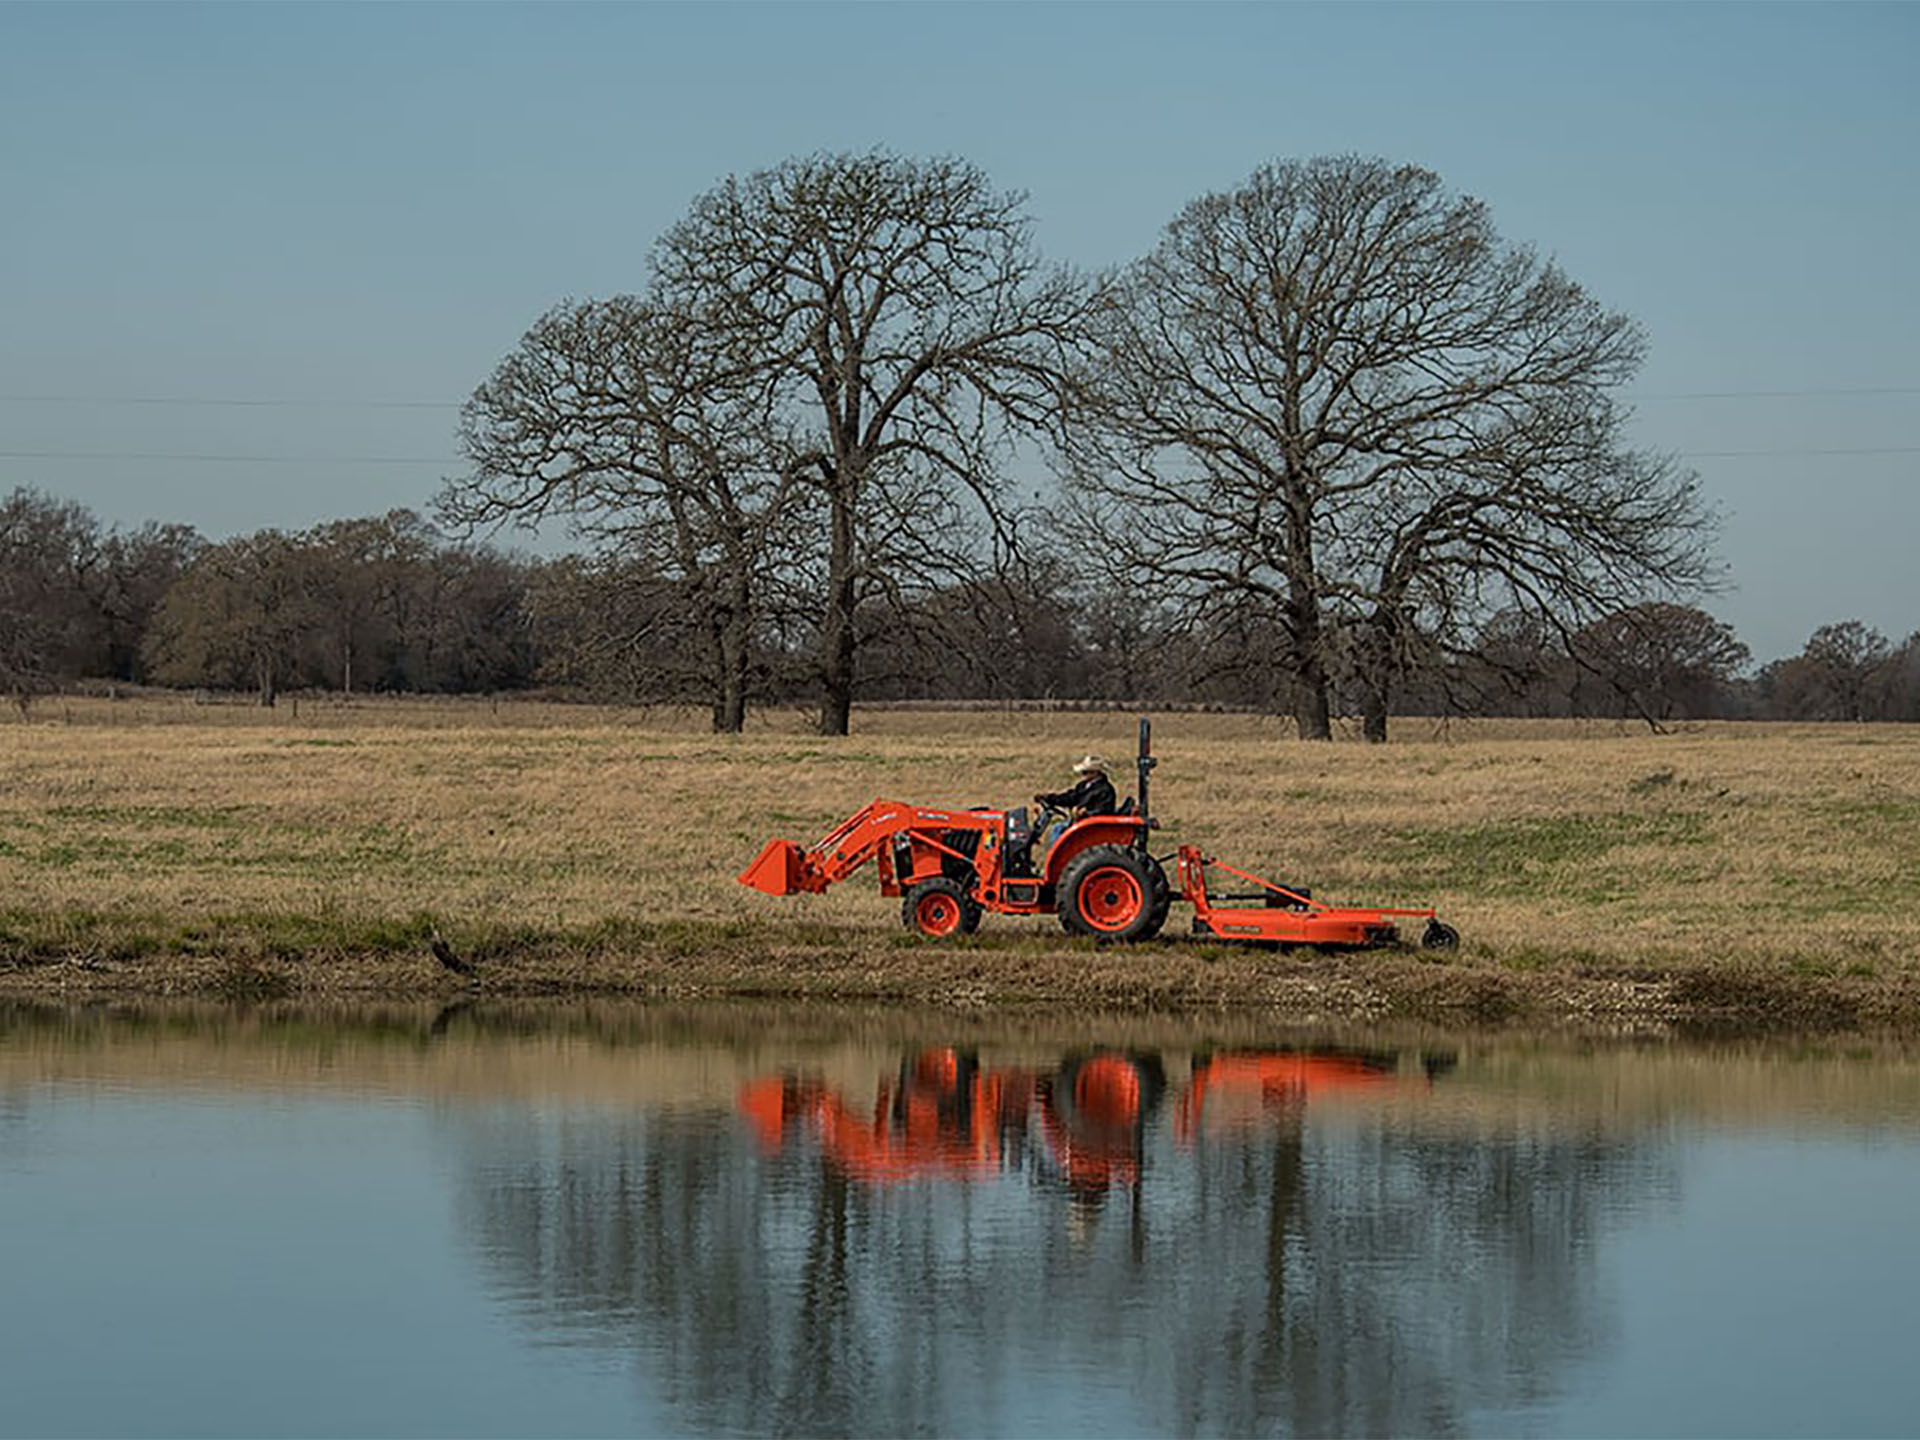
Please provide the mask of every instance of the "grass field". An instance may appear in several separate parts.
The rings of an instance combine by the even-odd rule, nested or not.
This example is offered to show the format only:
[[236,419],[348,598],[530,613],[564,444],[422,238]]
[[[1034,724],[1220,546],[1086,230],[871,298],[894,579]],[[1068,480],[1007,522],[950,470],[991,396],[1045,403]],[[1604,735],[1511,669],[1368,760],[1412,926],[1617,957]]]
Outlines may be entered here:
[[939,804],[1012,804],[1071,781],[1067,765],[1088,748],[1107,753],[1128,790],[1135,721],[1128,713],[862,711],[850,739],[819,738],[796,713],[761,716],[738,738],[706,734],[701,716],[519,703],[302,700],[271,711],[169,698],[52,700],[0,725],[0,981],[17,988],[248,990],[337,985],[399,989],[446,983],[424,949],[433,925],[513,987],[1029,998],[1096,993],[1109,1002],[1173,1005],[1279,995],[1304,974],[1331,986],[1402,973],[1416,989],[1470,993],[1534,976],[1530,994],[1581,983],[1587,1006],[1606,1006],[1594,986],[1652,986],[1709,996],[1728,974],[1748,978],[1771,995],[1881,995],[1877,1013],[1903,1017],[1920,982],[1920,728],[1711,724],[1660,737],[1624,723],[1400,721],[1393,745],[1301,744],[1274,718],[1177,714],[1156,717],[1155,805],[1165,849],[1185,840],[1242,867],[1355,903],[1435,903],[1464,938],[1453,960],[1322,961],[1187,944],[1098,951],[1043,921],[990,918],[976,939],[938,947],[908,935],[866,874],[824,896],[774,899],[732,880],[772,835],[808,842],[876,795]]

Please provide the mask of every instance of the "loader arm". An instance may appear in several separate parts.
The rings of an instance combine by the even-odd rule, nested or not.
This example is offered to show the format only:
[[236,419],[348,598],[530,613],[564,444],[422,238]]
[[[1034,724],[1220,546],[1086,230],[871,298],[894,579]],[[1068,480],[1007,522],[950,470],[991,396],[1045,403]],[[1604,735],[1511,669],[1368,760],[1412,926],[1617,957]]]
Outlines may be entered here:
[[926,810],[896,801],[876,799],[805,850],[789,840],[771,840],[752,864],[738,876],[739,882],[773,895],[823,892],[828,886],[848,878],[876,856],[885,844],[901,833],[947,817],[950,812]]

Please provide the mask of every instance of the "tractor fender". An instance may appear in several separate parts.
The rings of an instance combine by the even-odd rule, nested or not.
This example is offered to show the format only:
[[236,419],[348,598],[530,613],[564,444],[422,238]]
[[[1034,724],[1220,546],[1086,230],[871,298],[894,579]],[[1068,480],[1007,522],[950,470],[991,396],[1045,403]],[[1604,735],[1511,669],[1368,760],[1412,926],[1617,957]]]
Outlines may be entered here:
[[1092,846],[1105,845],[1135,847],[1141,844],[1144,822],[1139,816],[1092,816],[1071,824],[1049,850],[1045,859],[1044,883],[1055,886],[1068,865],[1079,855]]

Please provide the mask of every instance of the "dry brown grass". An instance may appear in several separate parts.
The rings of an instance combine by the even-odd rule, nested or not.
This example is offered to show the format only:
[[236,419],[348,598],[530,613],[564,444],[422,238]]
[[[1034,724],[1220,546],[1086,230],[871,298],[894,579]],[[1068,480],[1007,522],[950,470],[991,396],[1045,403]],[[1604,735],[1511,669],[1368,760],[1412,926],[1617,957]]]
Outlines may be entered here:
[[[1009,804],[1068,781],[1067,763],[1088,747],[1108,753],[1130,777],[1131,714],[863,711],[851,739],[821,739],[795,714],[760,715],[743,737],[713,737],[695,715],[516,703],[311,700],[269,711],[172,699],[75,700],[39,704],[30,721],[0,723],[0,961],[116,963],[169,954],[200,964],[193,988],[248,987],[254,974],[234,960],[419,953],[430,922],[478,952],[585,959],[637,946],[686,960],[824,953],[839,972],[912,964],[921,953],[866,875],[824,896],[774,900],[732,880],[771,835],[809,841],[875,795],[946,804]],[[1390,746],[1300,744],[1277,719],[1183,714],[1156,718],[1155,804],[1166,848],[1193,841],[1233,863],[1341,900],[1436,904],[1466,938],[1460,965],[1556,973],[1751,969],[1775,978],[1920,982],[1920,728],[1711,724],[1660,737],[1626,724],[1404,721]],[[991,920],[966,953],[992,990],[1005,971],[1128,964],[1066,943],[1042,921]],[[1244,963],[1210,950],[1162,967]]]

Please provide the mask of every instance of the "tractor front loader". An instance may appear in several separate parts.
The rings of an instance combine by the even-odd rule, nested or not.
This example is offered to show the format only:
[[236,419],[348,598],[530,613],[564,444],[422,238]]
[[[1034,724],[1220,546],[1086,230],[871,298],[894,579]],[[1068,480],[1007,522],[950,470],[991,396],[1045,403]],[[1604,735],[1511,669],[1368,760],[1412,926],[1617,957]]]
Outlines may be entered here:
[[[1120,813],[1074,820],[1043,851],[1038,842],[1049,816],[1016,809],[940,809],[881,799],[872,802],[807,849],[781,838],[769,842],[738,880],[769,894],[819,893],[875,862],[882,895],[901,897],[903,924],[928,936],[942,937],[973,932],[986,911],[1009,915],[1056,914],[1067,933],[1123,942],[1149,940],[1163,928],[1176,890],[1162,861],[1151,853],[1148,842],[1157,825],[1147,803],[1152,768],[1150,720],[1139,720],[1138,795],[1123,803]],[[1396,940],[1395,917],[1427,918],[1423,944],[1435,948],[1457,944],[1456,932],[1439,921],[1433,909],[1358,909],[1329,907],[1298,891],[1221,864],[1191,845],[1176,849],[1179,896],[1193,905],[1195,934],[1284,945],[1371,946]],[[1253,892],[1214,895],[1206,882],[1210,865],[1259,888]]]

